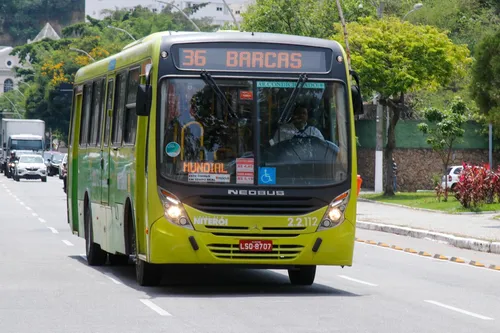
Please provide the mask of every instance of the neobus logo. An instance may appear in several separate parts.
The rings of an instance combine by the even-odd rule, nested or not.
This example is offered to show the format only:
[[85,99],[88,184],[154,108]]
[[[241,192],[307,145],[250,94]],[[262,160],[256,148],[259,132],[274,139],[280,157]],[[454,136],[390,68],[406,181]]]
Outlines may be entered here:
[[277,191],[257,190],[228,190],[228,194],[233,195],[239,195],[260,196],[283,196],[285,195],[284,191]]

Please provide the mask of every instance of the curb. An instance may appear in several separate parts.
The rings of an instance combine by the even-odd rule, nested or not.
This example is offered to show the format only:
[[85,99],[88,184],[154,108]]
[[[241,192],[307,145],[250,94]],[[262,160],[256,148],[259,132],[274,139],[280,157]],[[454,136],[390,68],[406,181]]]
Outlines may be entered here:
[[356,242],[363,243],[367,244],[371,246],[383,247],[388,248],[392,250],[398,250],[404,252],[408,254],[417,256],[426,257],[430,259],[453,262],[457,264],[469,265],[482,269],[491,270],[500,272],[500,266],[494,265],[495,264],[486,265],[480,262],[474,260],[464,259],[457,257],[452,257],[450,258],[444,255],[440,254],[433,254],[423,251],[419,251],[412,248],[406,248],[404,249],[395,245],[389,246],[388,244],[380,242],[378,243],[372,240],[363,240],[358,238],[354,238]]
[[379,231],[417,238],[430,238],[435,240],[444,241],[455,247],[489,253],[500,254],[500,242],[495,242],[471,238],[465,238],[443,233],[435,232],[427,230],[410,228],[378,223],[362,221],[357,220],[357,227],[368,230]]
[[358,197],[357,201],[367,202],[377,204],[390,206],[402,208],[415,210],[428,212],[437,213],[448,215],[477,215],[500,214],[500,211],[496,211],[474,212],[444,212],[444,211],[428,209],[408,206],[399,204],[389,203]]

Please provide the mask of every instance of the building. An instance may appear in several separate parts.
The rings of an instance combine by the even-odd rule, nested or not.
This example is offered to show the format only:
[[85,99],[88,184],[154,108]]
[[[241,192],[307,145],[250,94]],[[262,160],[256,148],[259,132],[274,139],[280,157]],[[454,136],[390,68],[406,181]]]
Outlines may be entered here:
[[60,37],[51,25],[48,21],[36,37],[32,40],[28,39],[27,44],[33,43],[39,41],[46,38],[54,40],[58,40],[61,38]]
[[[205,3],[209,2],[210,3],[192,15],[193,18],[199,19],[205,17],[211,17],[213,20],[213,24],[222,26],[226,23],[233,23],[234,21],[232,16],[222,0],[205,1],[201,0],[185,0],[181,1],[176,1],[176,5],[183,9],[187,7],[191,7],[195,4]],[[238,23],[242,21],[241,13],[243,13],[250,4],[254,3],[254,0],[226,0],[226,3],[233,13],[234,17]]]
[[9,46],[0,46],[0,95],[8,91],[13,90],[18,80],[15,76],[15,66],[19,66],[19,58],[15,56],[10,55],[13,48]]
[[[169,5],[165,4],[173,2],[170,0],[165,0],[161,2],[154,0],[86,0],[85,7],[85,14],[98,19],[104,18],[103,10],[112,10],[124,8],[133,8],[139,5],[149,8],[152,10],[160,11]],[[179,8],[184,9],[193,5],[207,2],[210,3],[192,15],[192,18],[200,18],[209,17],[213,19],[213,24],[220,25],[233,22],[232,16],[222,0],[176,0],[172,3]],[[255,0],[226,0],[227,5],[230,7],[237,21],[241,22],[241,13],[246,9],[248,5],[255,2]]]
[[[20,60],[17,56],[10,55],[14,47],[6,46],[0,46],[0,95],[6,92],[14,89],[18,86],[19,82],[19,78],[15,77],[16,73],[15,71],[15,67],[21,67]],[[35,38],[26,42],[29,44],[41,40],[45,38],[56,39],[60,39],[60,37],[49,23],[46,24]]]

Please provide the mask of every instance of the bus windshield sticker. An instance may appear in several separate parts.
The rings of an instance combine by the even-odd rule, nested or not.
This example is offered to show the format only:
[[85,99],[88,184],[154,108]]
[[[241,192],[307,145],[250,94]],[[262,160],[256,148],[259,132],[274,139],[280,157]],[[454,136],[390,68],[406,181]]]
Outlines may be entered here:
[[188,176],[188,182],[207,183],[229,183],[230,181],[230,174],[219,174],[199,173],[189,173]]
[[175,142],[171,142],[167,144],[165,148],[166,154],[171,157],[177,157],[180,153],[180,151],[181,149],[179,144]]
[[276,183],[276,168],[272,167],[259,167],[259,177],[258,181],[259,185],[275,185]]
[[237,158],[236,161],[236,183],[239,184],[254,184],[254,159],[252,158]]
[[[257,84],[257,88],[295,88],[296,84],[296,82],[278,81],[258,81]],[[319,82],[307,82],[303,85],[303,89],[325,89],[325,83]]]
[[239,93],[240,100],[253,100],[253,92],[251,91],[243,91],[243,90],[239,92]]
[[183,162],[183,172],[191,174],[193,173],[218,174],[228,174],[224,163],[216,162]]

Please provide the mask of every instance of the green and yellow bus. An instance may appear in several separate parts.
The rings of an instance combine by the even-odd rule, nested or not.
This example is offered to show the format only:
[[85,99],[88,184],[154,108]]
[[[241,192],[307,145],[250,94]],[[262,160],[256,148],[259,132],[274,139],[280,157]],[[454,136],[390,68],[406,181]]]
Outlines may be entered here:
[[119,53],[81,68],[76,74],[70,128],[67,184],[68,222],[74,234],[85,238],[88,265],[125,264],[131,259],[135,262],[137,282],[141,285],[160,284],[163,265],[231,265],[242,268],[287,269],[292,284],[309,285],[314,282],[317,265],[351,266],[355,239],[357,171],[354,117],[363,111],[357,76],[349,68],[343,48],[335,41],[287,35],[244,32],[161,32],[150,35],[128,45]]

